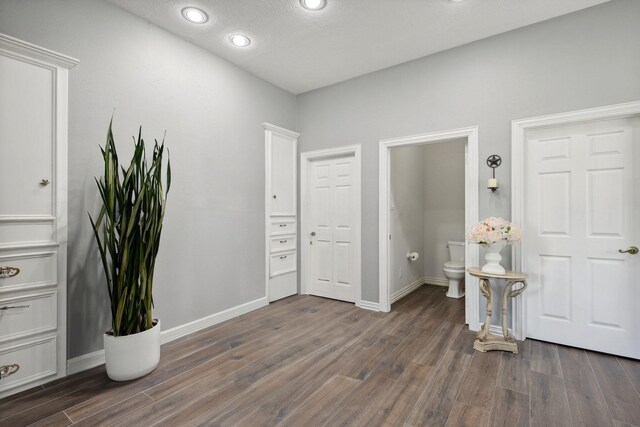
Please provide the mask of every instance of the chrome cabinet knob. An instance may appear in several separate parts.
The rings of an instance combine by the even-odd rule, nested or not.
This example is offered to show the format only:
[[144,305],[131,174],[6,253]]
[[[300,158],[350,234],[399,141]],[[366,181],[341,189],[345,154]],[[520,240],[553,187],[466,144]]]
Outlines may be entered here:
[[314,231],[310,233],[311,236],[315,236],[316,235],[315,231]]
[[45,186],[46,186],[51,182],[47,179],[42,179],[40,183],[40,185],[44,187]]

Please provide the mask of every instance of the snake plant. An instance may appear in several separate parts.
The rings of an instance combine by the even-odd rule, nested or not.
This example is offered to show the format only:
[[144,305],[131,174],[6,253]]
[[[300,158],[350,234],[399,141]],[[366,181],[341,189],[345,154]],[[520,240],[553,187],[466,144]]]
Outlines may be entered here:
[[120,166],[110,122],[105,147],[100,147],[104,163],[104,175],[96,181],[103,204],[96,220],[89,214],[103,264],[111,305],[113,336],[124,336],[144,331],[153,327],[152,309],[153,305],[152,291],[155,262],[159,247],[167,196],[171,182],[171,167],[167,158],[165,192],[162,181],[163,157],[165,153],[164,138],[161,144],[155,141],[151,162],[147,161],[144,141],[142,137],[142,127],[139,128],[138,138],[134,140],[134,154],[127,169]]

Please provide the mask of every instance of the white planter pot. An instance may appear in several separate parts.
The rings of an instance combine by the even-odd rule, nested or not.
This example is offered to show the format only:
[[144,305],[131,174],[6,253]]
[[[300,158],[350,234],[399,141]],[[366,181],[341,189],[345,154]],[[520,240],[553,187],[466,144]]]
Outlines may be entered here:
[[499,252],[506,246],[507,242],[506,240],[501,240],[486,247],[485,261],[487,262],[482,267],[482,272],[493,274],[501,275],[505,274],[505,268],[499,264],[502,259],[502,257]]
[[104,340],[105,358],[106,370],[109,378],[116,381],[127,381],[141,377],[151,372],[157,367],[160,357],[160,320],[154,319],[155,325],[150,329],[146,331],[130,335],[117,337],[104,333]]

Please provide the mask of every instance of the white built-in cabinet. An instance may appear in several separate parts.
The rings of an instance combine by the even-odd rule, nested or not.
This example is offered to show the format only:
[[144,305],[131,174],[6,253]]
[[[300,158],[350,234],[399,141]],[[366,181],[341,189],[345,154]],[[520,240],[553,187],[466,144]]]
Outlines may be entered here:
[[68,70],[77,64],[77,60],[19,40],[0,33],[0,182],[0,398],[66,375],[66,277],[67,255],[67,120]]
[[264,122],[266,149],[265,185],[266,219],[266,293],[269,301],[274,301],[297,293],[297,225],[296,218],[297,206],[296,199],[297,187],[296,162],[298,133]]

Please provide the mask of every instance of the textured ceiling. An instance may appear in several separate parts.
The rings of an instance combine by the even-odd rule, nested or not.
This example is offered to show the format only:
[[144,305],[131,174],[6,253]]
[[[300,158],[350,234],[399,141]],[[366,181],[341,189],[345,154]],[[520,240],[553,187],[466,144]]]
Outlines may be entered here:
[[[329,0],[324,10],[313,12],[303,9],[298,0],[107,0],[112,3],[212,52],[276,85],[296,94],[308,91],[507,31],[589,7],[610,0],[465,0],[459,3],[446,0]],[[209,23],[199,25],[188,23],[181,15],[181,9],[187,6],[196,6],[206,11],[210,17]],[[231,46],[227,41],[229,34],[241,32],[251,37],[253,43],[247,48],[241,49]]]

